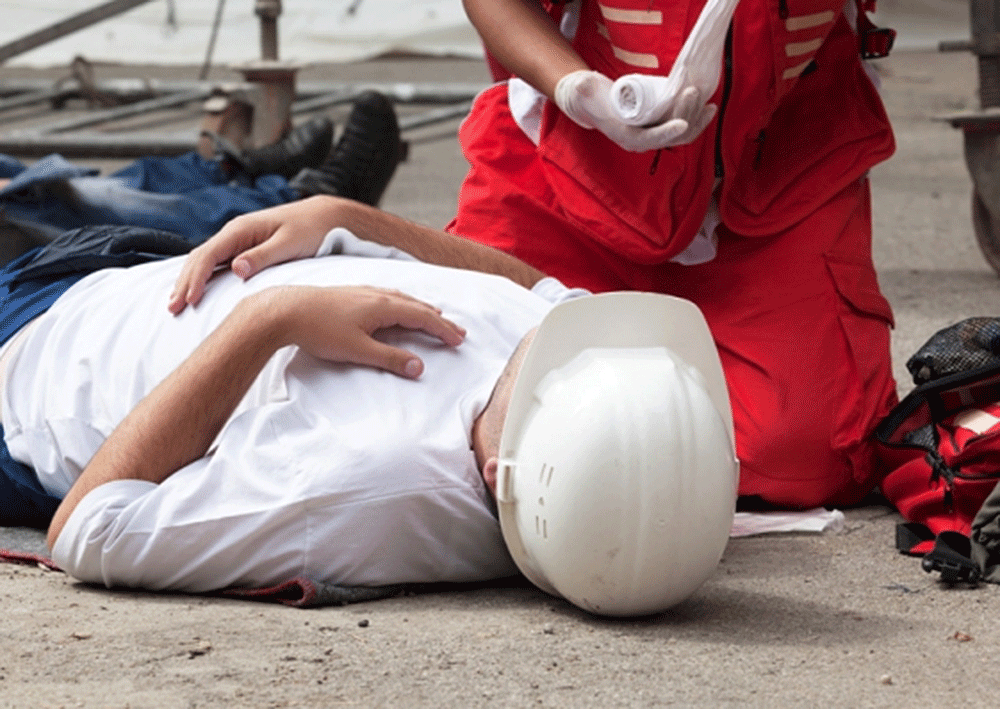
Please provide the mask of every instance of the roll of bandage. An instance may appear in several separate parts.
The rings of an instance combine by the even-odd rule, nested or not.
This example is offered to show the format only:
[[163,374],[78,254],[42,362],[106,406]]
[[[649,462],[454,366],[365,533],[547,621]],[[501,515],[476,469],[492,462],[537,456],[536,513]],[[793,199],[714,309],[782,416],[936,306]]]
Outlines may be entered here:
[[642,126],[660,123],[669,118],[679,94],[687,87],[697,87],[702,102],[707,102],[717,89],[721,75],[721,67],[726,34],[734,13],[738,0],[709,0],[684,43],[667,77],[636,74],[628,74],[615,81],[612,90],[611,101],[622,120],[629,125]]
[[629,125],[644,126],[660,123],[672,106],[675,98],[680,92],[680,80],[672,73],[668,77],[632,74],[621,77],[612,85],[612,102],[621,119]]

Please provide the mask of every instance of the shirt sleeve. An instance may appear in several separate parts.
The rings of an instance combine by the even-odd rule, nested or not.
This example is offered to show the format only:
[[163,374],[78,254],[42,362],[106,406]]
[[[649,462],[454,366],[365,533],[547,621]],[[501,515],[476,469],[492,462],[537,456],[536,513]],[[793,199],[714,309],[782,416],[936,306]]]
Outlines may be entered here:
[[109,586],[118,585],[118,575],[115,563],[107,564],[108,558],[104,551],[114,548],[114,544],[128,522],[128,517],[125,513],[132,504],[158,487],[155,483],[137,480],[120,480],[104,484],[89,492],[78,504],[64,526],[52,550],[52,558],[66,573],[81,581]]
[[532,287],[531,291],[554,305],[573,299],[580,297],[592,295],[591,291],[581,288],[569,288],[556,278],[550,276],[544,278],[539,281]]
[[301,504],[288,500],[279,486],[243,494],[243,488],[275,474],[273,467],[262,471],[258,481],[235,474],[242,462],[234,455],[215,455],[202,458],[177,471],[160,485],[140,480],[115,480],[91,490],[74,509],[51,551],[53,560],[68,574],[87,583],[161,591],[204,592],[235,585],[262,587],[300,575],[302,568],[300,542],[307,537]]
[[342,255],[373,258],[379,258],[416,261],[417,259],[410,254],[397,248],[385,246],[377,243],[361,239],[345,228],[337,227],[328,232],[314,256]]

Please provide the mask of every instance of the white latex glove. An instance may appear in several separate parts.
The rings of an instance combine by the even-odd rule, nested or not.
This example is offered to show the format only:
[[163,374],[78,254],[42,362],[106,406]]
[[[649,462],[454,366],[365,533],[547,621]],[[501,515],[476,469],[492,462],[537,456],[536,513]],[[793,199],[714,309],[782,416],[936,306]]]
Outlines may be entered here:
[[[664,120],[657,125],[647,126],[630,125],[624,122],[612,103],[612,81],[600,72],[589,70],[577,70],[561,78],[555,89],[554,99],[559,108],[573,121],[585,128],[598,130],[625,150],[632,152],[642,152],[664,148],[680,144],[679,139],[689,132],[690,123],[677,112],[677,116],[664,116]],[[684,106],[690,104],[690,96]],[[694,103],[699,103],[696,95]]]

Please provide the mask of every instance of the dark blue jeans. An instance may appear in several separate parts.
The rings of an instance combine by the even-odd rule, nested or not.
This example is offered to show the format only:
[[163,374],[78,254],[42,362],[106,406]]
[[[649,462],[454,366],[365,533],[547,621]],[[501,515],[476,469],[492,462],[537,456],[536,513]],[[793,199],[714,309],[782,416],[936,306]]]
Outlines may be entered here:
[[281,176],[267,175],[253,181],[228,175],[217,161],[204,159],[195,152],[175,157],[150,157],[139,159],[127,167],[107,177],[98,176],[95,170],[74,165],[58,155],[51,155],[28,167],[9,156],[0,154],[0,178],[12,178],[11,183],[0,191],[0,222],[7,221],[49,241],[69,229],[101,224],[149,227],[177,234],[194,243],[201,243],[235,216],[297,199],[298,195]]

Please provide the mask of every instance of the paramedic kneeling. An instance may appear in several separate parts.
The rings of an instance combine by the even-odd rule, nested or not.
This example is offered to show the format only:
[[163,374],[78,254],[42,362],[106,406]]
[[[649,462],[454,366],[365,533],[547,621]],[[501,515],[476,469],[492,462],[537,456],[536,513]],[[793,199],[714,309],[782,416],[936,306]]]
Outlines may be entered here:
[[[180,259],[98,272],[77,283],[31,326],[9,361],[2,413],[10,454],[34,468],[48,491],[65,496],[48,532],[53,558],[75,578],[108,585],[189,591],[268,586],[301,575],[344,586],[490,579],[521,570],[541,588],[597,613],[630,614],[658,611],[691,593],[715,568],[729,534],[736,488],[736,467],[725,382],[705,321],[691,304],[665,296],[629,294],[574,298],[552,307],[568,293],[553,279],[539,279],[530,290],[503,278],[414,260],[344,256],[301,260],[269,269],[245,283],[230,272],[210,281],[202,303],[173,317],[161,303],[183,267]],[[52,371],[65,373],[53,387]]]

